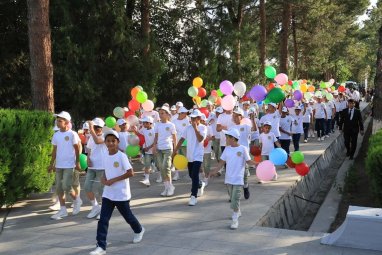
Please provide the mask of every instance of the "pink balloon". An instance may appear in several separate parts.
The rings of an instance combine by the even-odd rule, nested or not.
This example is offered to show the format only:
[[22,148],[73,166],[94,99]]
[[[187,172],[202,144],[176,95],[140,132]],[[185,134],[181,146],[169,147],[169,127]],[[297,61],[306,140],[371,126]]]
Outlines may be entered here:
[[256,175],[259,180],[265,181],[269,181],[273,179],[276,174],[276,170],[275,165],[269,160],[264,161],[260,162],[256,169]]
[[252,127],[252,121],[248,118],[243,118],[240,123],[242,125],[247,125],[251,127]]
[[219,87],[222,93],[226,95],[231,95],[234,89],[233,85],[230,81],[226,80],[222,81],[224,82],[221,82]]
[[236,102],[235,98],[231,95],[226,95],[226,96],[222,98],[221,103],[221,105],[223,109],[228,111],[233,110],[234,106],[235,106]]
[[153,101],[149,100],[148,100],[143,103],[142,104],[142,108],[146,111],[152,111],[154,107],[154,105]]
[[72,129],[72,123],[69,121],[68,125],[69,129]]
[[294,107],[294,101],[291,99],[286,99],[284,103],[287,108],[291,108]]
[[278,84],[282,86],[283,85],[287,83],[288,81],[288,77],[287,75],[283,73],[279,73],[279,75],[278,73],[274,79]]

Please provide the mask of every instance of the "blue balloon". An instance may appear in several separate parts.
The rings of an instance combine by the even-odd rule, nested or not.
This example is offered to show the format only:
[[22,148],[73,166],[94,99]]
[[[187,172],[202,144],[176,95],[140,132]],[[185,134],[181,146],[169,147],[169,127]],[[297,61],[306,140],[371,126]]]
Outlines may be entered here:
[[269,155],[269,159],[273,164],[278,165],[283,165],[287,162],[288,156],[285,150],[281,148],[276,148],[272,150]]

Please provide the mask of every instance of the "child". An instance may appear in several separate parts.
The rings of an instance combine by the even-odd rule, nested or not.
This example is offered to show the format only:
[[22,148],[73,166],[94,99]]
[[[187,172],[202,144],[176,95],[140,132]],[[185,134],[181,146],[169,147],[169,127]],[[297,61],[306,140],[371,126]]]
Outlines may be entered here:
[[92,208],[90,212],[86,217],[90,219],[98,216],[101,210],[101,207],[98,203],[95,195],[96,191],[101,197],[103,189],[103,186],[101,182],[101,178],[104,174],[104,164],[103,159],[107,151],[106,144],[105,146],[102,130],[105,124],[103,120],[99,118],[96,118],[88,122],[89,127],[91,136],[88,142],[88,158],[87,156],[88,170],[86,175],[85,184],[85,190],[86,194],[92,205]]
[[[263,133],[260,134],[259,138],[262,160],[269,160],[269,155],[270,153],[274,148],[276,144],[276,147],[280,148],[281,146],[273,132],[270,132],[272,126],[271,122],[266,121],[263,125]],[[276,181],[278,177],[277,173],[276,173],[272,180]],[[259,183],[263,183],[261,180]]]
[[131,197],[129,179],[130,177],[134,176],[134,172],[126,155],[118,150],[119,140],[119,136],[117,132],[113,130],[105,131],[105,143],[108,149],[108,154],[106,154],[104,159],[105,173],[101,180],[105,186],[102,197],[102,205],[100,217],[97,228],[97,248],[90,253],[90,255],[99,255],[106,254],[107,241],[106,241],[110,219],[114,209],[116,207],[125,220],[134,231],[133,243],[139,243],[142,239],[145,230],[133,214],[130,208],[130,201]]
[[81,198],[73,192],[72,187],[74,169],[80,170],[79,157],[79,146],[80,140],[78,134],[70,129],[69,125],[71,118],[70,113],[63,111],[61,113],[55,114],[57,126],[60,130],[54,134],[52,140],[53,148],[51,162],[48,171],[51,172],[55,169],[56,173],[56,185],[57,193],[60,203],[60,210],[55,214],[51,216],[51,219],[58,220],[68,216],[67,209],[65,205],[65,193],[70,193],[73,200],[73,210],[72,214],[75,215],[79,213],[82,202]]
[[300,105],[295,107],[295,114],[292,115],[292,120],[293,120],[292,124],[292,128],[291,130],[293,143],[294,147],[294,151],[299,151],[299,146],[301,134],[304,132],[303,129],[303,114],[301,113],[302,109],[302,104],[300,107]]
[[280,134],[279,141],[281,145],[281,149],[282,147],[286,152],[288,156],[290,153],[290,143],[292,138],[291,135],[291,131],[292,121],[293,121],[292,117],[288,115],[289,112],[287,108],[285,106],[283,107],[282,108],[282,112],[280,120],[280,128],[279,126]]
[[241,192],[243,188],[244,184],[244,179],[245,167],[246,163],[251,164],[255,164],[250,158],[249,153],[246,147],[239,144],[240,134],[238,130],[232,128],[227,131],[223,131],[226,137],[227,146],[222,154],[221,159],[218,166],[215,170],[211,172],[209,176],[214,176],[223,165],[226,164],[226,168],[225,183],[227,185],[228,191],[230,198],[230,206],[233,211],[231,229],[237,229],[239,224],[239,217],[241,216],[240,205]]
[[159,111],[160,118],[160,122],[156,123],[154,130],[155,135],[153,147],[153,152],[156,156],[156,160],[159,168],[161,172],[164,183],[165,188],[161,195],[162,196],[173,196],[175,188],[172,184],[171,173],[171,167],[172,161],[171,156],[175,147],[176,139],[176,130],[174,124],[169,121],[170,113],[171,115],[169,108],[163,105]]
[[[312,108],[310,104],[311,101],[307,102],[305,102],[303,116],[303,124],[304,138],[304,142],[307,143],[308,141],[308,137],[310,137],[310,135],[309,135],[311,123],[313,119],[312,112],[313,112]],[[314,131],[313,134],[314,136]]]
[[139,129],[139,133],[143,135],[145,139],[145,142],[143,146],[144,154],[144,169],[145,173],[144,176],[144,180],[140,182],[146,186],[150,186],[149,173],[150,175],[152,160],[153,162],[153,149],[152,151],[154,140],[154,134],[153,123],[154,121],[152,117],[148,116],[147,116],[140,120],[143,124],[143,128]]
[[128,128],[127,121],[126,123],[125,119],[119,119],[118,118],[117,123],[120,129],[120,132],[118,132],[120,139],[119,146],[119,150],[124,153],[128,145],[128,139],[129,133],[127,132]]
[[204,152],[202,168],[202,177],[204,185],[207,186],[209,181],[208,176],[211,169],[211,163],[212,157],[211,159],[212,149],[212,141],[215,139],[211,126],[207,124],[207,119],[203,113],[201,120],[201,123],[207,127],[207,136],[205,140],[204,141]]
[[317,132],[318,141],[324,141],[325,134],[324,133],[325,129],[324,124],[325,126],[325,120],[327,120],[327,114],[325,105],[322,101],[322,96],[317,96],[317,101],[313,108],[313,115],[315,119],[315,128]]

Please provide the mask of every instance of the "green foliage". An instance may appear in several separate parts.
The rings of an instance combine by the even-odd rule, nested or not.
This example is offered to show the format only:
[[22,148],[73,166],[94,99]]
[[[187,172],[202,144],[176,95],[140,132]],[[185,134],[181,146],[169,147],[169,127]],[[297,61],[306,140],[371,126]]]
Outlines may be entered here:
[[379,204],[382,205],[382,130],[380,130],[370,138],[368,150],[367,154],[366,167],[366,172],[370,178],[371,184],[371,189]]
[[11,205],[19,199],[23,198],[33,192],[38,192],[47,191],[51,186],[54,179],[53,175],[48,174],[47,170],[50,160],[50,156],[52,148],[50,141],[53,133],[52,129],[53,117],[50,113],[37,111],[15,110],[0,109],[0,136],[2,140],[0,144],[0,206],[7,205]]

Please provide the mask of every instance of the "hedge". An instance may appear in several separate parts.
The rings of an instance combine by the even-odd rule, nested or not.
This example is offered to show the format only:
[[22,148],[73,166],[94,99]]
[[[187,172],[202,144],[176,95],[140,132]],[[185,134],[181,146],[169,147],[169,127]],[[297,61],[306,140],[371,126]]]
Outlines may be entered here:
[[382,205],[382,130],[380,130],[370,137],[369,143],[366,162],[366,173],[368,174],[371,184],[371,190],[373,195],[376,199],[377,204],[380,206]]
[[52,126],[53,124],[53,115],[48,112],[20,110],[0,109],[0,137],[1,141],[0,146],[0,207],[5,205],[8,206],[12,205],[18,200],[26,197],[31,193],[48,191],[54,180],[53,174],[48,174],[47,169],[50,162],[50,156],[52,148],[50,140],[53,134]]

